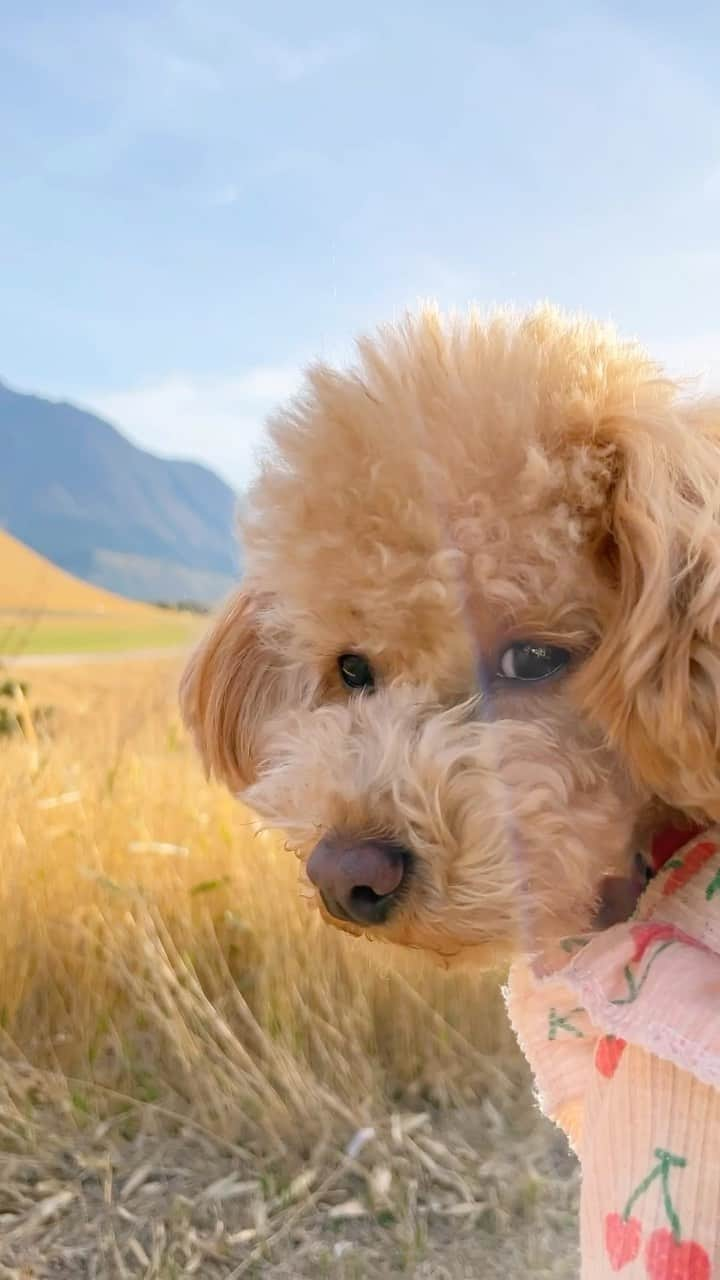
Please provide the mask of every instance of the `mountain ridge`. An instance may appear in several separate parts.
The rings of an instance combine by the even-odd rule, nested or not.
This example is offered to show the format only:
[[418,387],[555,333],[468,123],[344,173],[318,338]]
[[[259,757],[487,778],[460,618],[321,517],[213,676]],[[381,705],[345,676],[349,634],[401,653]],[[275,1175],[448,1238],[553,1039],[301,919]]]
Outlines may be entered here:
[[66,571],[106,589],[147,601],[191,599],[212,605],[228,591],[240,572],[234,530],[237,494],[205,464],[189,460],[162,458],[136,445],[109,421],[68,401],[15,391],[5,382],[0,382],[0,527]]

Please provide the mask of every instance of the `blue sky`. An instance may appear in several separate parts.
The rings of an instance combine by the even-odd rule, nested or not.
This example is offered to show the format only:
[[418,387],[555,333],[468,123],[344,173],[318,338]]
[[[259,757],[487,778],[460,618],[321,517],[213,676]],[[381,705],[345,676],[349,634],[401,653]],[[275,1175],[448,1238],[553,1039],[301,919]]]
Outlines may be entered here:
[[608,317],[655,348],[675,368],[720,380],[720,8],[710,3],[498,3],[365,0],[345,6],[320,0],[165,0],[98,4],[97,0],[4,0],[0,39],[0,376],[12,385],[97,407],[150,449],[207,460],[240,487],[248,478],[266,410],[294,389],[301,364],[314,354],[343,355],[353,335],[429,295],[450,306],[550,299]]

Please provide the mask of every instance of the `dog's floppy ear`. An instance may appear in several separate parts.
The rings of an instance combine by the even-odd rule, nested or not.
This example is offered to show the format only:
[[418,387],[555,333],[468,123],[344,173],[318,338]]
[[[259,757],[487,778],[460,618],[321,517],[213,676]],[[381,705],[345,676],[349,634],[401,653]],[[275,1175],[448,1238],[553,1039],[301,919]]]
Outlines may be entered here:
[[687,406],[670,396],[645,412],[641,407],[599,426],[597,439],[611,460],[612,480],[600,556],[613,584],[614,614],[606,619],[602,643],[578,675],[578,689],[588,712],[607,729],[611,741],[623,754],[635,776],[664,801],[680,809],[720,819],[720,403],[708,402]]
[[255,778],[258,729],[281,698],[282,672],[277,656],[263,638],[258,627],[258,615],[263,601],[249,593],[241,592],[232,597],[190,659],[180,683],[180,703],[184,721],[191,731],[208,771],[236,790],[246,788]]

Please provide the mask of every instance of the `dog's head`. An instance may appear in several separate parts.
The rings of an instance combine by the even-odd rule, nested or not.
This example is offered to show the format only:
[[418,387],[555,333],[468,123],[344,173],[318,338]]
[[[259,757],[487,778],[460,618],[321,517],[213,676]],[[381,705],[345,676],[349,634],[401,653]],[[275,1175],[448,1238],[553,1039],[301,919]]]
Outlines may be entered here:
[[334,923],[449,955],[472,948],[491,956],[584,926],[592,913],[602,876],[627,872],[637,830],[658,806],[719,819],[718,754],[720,743],[720,414],[712,404],[686,401],[644,353],[598,326],[546,311],[445,323],[432,310],[359,345],[359,364],[349,373],[314,367],[302,396],[271,422],[272,448],[250,500],[244,526],[247,579],[192,659],[183,681],[182,705],[207,764],[299,851],[324,913]]

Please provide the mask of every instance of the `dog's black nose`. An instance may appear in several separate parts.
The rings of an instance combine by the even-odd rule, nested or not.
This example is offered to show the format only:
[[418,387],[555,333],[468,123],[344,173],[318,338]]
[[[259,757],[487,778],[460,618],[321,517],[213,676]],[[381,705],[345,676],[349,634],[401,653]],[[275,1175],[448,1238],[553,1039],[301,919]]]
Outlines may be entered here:
[[326,836],[318,843],[307,863],[307,875],[318,890],[328,912],[337,918],[364,925],[384,924],[397,902],[399,891],[408,872],[411,855],[401,845],[385,840],[353,840],[336,836]]

